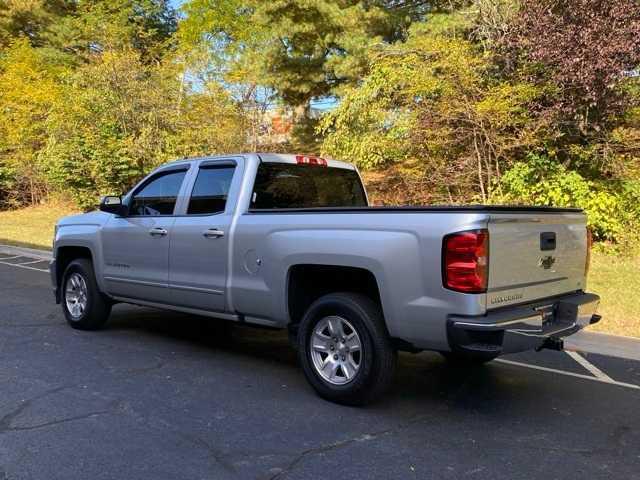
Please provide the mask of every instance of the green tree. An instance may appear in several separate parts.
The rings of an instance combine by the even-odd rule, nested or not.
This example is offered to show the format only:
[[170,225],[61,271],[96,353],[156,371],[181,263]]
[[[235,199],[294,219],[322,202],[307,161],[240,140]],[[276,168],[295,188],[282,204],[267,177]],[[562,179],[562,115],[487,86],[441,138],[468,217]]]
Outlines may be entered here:
[[70,0],[0,0],[0,47],[7,47],[15,40],[19,38],[27,38],[33,46],[41,46],[45,44],[51,27],[62,18],[74,11],[77,2]]
[[230,81],[262,84],[271,88],[290,106],[305,106],[313,98],[339,94],[343,86],[356,83],[367,70],[367,50],[374,45],[393,42],[405,38],[407,26],[426,12],[425,2],[341,0],[276,0],[268,2],[253,0],[191,0],[182,7],[186,17],[179,27],[184,48],[203,47],[211,54],[211,65],[217,74],[222,69]]
[[459,34],[465,31],[464,18],[454,15],[437,15],[425,25],[415,25],[406,43],[388,46],[371,58],[371,73],[345,96],[339,107],[325,118],[321,127],[325,140],[323,148],[327,154],[355,161],[362,169],[383,168],[400,165],[403,174],[428,181],[433,200],[490,200],[495,178],[522,151],[539,144],[544,124],[533,117],[527,107],[541,94],[541,90],[528,83],[514,83],[494,76],[491,61],[479,47]]
[[201,92],[185,92],[178,67],[175,63],[147,64],[142,61],[140,54],[132,50],[106,52],[74,72],[64,86],[62,98],[54,105],[47,124],[49,136],[41,157],[49,182],[59,189],[69,191],[81,207],[93,207],[96,203],[98,194],[122,193],[152,168],[178,155],[204,154],[238,149],[244,139],[241,120],[227,94],[220,88],[213,85]]
[[424,2],[372,0],[276,0],[268,2],[256,0],[190,0],[182,7],[186,17],[180,24],[179,34],[183,49],[193,61],[192,68],[200,73],[205,80],[213,78],[222,80],[233,90],[239,93],[236,97],[251,111],[260,101],[256,94],[258,85],[273,91],[272,99],[294,109],[296,127],[293,131],[293,144],[307,150],[317,144],[313,134],[314,119],[310,117],[310,103],[312,99],[340,95],[348,85],[356,84],[368,69],[367,54],[371,47],[404,39],[408,25],[422,16],[426,9]]
[[3,52],[0,63],[0,180],[5,186],[0,188],[6,193],[0,201],[0,206],[38,203],[46,196],[48,189],[42,173],[42,166],[38,160],[37,154],[46,142],[47,128],[46,122],[49,112],[59,100],[62,93],[59,80],[65,71],[56,66],[50,64],[42,53],[31,46],[27,38],[17,41]]
[[173,124],[172,133],[168,138],[167,154],[171,157],[184,157],[208,155],[218,153],[226,153],[245,150],[248,136],[248,120],[241,108],[230,96],[228,92],[219,84],[214,82],[209,82],[203,89],[184,94],[181,99],[179,110]]
[[77,3],[74,11],[63,17],[50,28],[49,45],[74,60],[86,60],[94,55],[111,50],[133,49],[138,52],[145,63],[160,61],[163,55],[173,44],[174,34],[177,27],[177,14],[171,6],[169,0],[90,0]]

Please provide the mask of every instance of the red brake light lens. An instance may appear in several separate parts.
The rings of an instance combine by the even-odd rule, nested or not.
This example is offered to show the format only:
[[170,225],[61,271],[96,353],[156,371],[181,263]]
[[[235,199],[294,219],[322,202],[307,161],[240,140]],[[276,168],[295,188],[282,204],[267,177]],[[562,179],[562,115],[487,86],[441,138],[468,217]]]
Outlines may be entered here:
[[296,155],[296,163],[298,164],[307,165],[328,166],[328,163],[326,159],[319,157],[308,156],[300,155]]
[[460,232],[448,235],[444,238],[443,247],[443,280],[445,288],[464,293],[483,293],[487,291],[488,279],[489,232],[485,229],[479,230]]

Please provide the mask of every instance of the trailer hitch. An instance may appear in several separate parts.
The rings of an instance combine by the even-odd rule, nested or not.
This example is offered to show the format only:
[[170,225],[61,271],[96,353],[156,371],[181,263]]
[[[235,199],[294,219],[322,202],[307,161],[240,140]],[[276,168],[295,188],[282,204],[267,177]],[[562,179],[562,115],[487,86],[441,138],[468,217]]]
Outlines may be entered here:
[[550,337],[546,338],[542,345],[541,345],[534,350],[538,352],[544,349],[548,349],[558,351],[564,351],[564,341],[560,338]]

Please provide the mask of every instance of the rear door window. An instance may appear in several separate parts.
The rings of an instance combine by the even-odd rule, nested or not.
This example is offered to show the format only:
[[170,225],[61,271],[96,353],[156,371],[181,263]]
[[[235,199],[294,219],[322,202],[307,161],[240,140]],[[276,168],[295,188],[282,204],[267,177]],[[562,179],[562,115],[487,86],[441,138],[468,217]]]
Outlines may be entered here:
[[353,170],[312,165],[306,165],[262,162],[259,166],[255,182],[251,205],[252,209],[312,208],[333,207],[363,207],[367,206],[364,190],[357,172]]
[[226,165],[224,166],[205,166],[200,168],[189,202],[187,214],[212,214],[224,212],[229,192],[235,169],[233,166]]

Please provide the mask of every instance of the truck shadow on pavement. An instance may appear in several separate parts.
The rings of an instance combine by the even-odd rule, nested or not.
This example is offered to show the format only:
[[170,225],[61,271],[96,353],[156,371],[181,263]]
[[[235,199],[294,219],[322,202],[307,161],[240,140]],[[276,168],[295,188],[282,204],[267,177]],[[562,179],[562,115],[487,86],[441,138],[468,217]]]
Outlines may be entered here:
[[[507,449],[528,460],[546,455],[568,464],[600,461],[633,450],[632,445],[640,444],[640,417],[637,413],[638,392],[596,382],[495,362],[473,367],[454,367],[436,353],[425,352],[418,354],[401,353],[394,385],[380,400],[364,408],[344,407],[319,399],[307,384],[299,367],[295,350],[289,345],[286,332],[252,328],[247,326],[210,323],[209,319],[163,312],[146,311],[143,315],[116,315],[110,329],[128,334],[133,330],[172,342],[185,342],[188,348],[204,348],[203,356],[212,353],[211,365],[218,365],[220,352],[233,359],[234,375],[248,377],[267,385],[251,403],[260,405],[263,414],[278,417],[284,408],[296,427],[315,424],[322,415],[334,417],[340,428],[354,432],[345,440],[332,440],[310,451],[313,455],[345,446],[375,441],[394,449],[399,441],[410,451],[422,451],[425,445],[448,445],[452,450],[461,446],[473,450],[482,445],[493,453]],[[280,387],[284,380],[287,384],[284,393]],[[242,404],[245,399],[234,399]],[[625,472],[627,464],[620,465]]]
[[[553,401],[567,405],[580,399],[579,390],[573,390],[567,385],[588,383],[581,380],[554,378],[548,374],[510,366],[494,362],[484,365],[463,367],[451,365],[435,352],[423,352],[419,354],[400,353],[395,382],[389,393],[369,408],[380,411],[400,407],[418,411],[431,404],[445,405],[449,408],[481,414],[505,416],[510,410],[519,415],[530,406],[537,412],[540,408],[539,400],[553,394]],[[126,306],[115,308],[106,332],[128,335],[133,331],[148,337],[182,344],[188,348],[196,348],[203,353],[203,360],[211,353],[224,353],[241,360],[241,367],[250,373],[254,364],[271,365],[273,377],[278,377],[278,370],[286,369],[296,385],[289,385],[292,394],[313,394],[307,384],[299,367],[296,352],[289,343],[286,331],[252,327],[225,321],[172,312]],[[553,386],[557,387],[554,391],[549,388]]]

